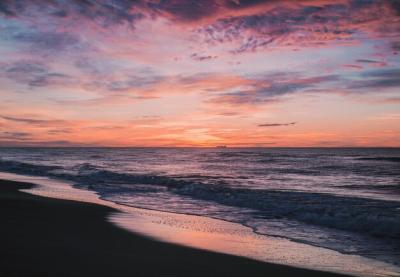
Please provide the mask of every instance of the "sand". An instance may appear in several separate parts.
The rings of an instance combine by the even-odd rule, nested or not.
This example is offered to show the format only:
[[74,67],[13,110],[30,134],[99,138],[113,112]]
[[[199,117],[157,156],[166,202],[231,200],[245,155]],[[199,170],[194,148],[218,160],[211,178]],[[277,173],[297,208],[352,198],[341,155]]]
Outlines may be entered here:
[[106,216],[115,210],[100,205],[41,197],[18,191],[18,189],[29,188],[35,185],[31,184],[4,180],[0,180],[0,214],[1,218],[0,237],[0,276],[345,276],[337,274],[301,269],[280,265],[265,263],[241,257],[209,252],[157,241],[124,230],[106,221]]

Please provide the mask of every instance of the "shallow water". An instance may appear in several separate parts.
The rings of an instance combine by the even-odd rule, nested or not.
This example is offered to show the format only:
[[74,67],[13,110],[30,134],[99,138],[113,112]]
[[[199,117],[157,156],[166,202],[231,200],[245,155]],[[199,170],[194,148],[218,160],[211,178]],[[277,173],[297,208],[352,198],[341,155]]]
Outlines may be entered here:
[[129,206],[175,213],[192,214],[221,219],[248,227],[256,234],[285,238],[293,241],[334,250],[346,254],[358,255],[399,265],[400,257],[400,149],[259,149],[253,148],[231,149],[161,148],[86,148],[32,149],[0,149],[0,171],[51,177],[72,182],[74,186],[94,191],[104,200]]
[[206,217],[155,211],[130,207],[99,199],[98,195],[92,191],[74,188],[71,184],[65,182],[44,177],[26,176],[0,172],[0,178],[18,181],[34,183],[38,186],[23,191],[33,194],[49,197],[101,204],[119,210],[109,216],[109,221],[130,231],[159,240],[212,251],[247,257],[263,261],[312,269],[349,274],[356,276],[397,276],[400,272],[400,268],[389,264],[355,255],[347,255],[331,250],[295,242],[285,239],[256,234],[249,228],[238,224]]

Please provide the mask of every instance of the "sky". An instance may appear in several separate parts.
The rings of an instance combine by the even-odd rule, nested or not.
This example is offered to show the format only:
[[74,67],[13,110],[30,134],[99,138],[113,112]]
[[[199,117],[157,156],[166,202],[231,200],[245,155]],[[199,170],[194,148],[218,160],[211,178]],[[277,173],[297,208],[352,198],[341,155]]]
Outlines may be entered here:
[[362,147],[378,146],[400,147],[400,0],[316,0],[312,1],[236,0],[96,0],[1,0],[0,5],[0,146],[210,146],[223,145],[238,147]]

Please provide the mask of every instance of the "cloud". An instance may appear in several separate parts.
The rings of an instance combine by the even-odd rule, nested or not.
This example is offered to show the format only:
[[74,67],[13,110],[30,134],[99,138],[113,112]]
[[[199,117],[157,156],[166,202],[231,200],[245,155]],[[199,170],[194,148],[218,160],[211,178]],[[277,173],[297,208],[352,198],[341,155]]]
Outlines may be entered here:
[[142,13],[134,9],[136,4],[141,1],[120,0],[122,1],[109,1],[105,0],[95,1],[88,1],[72,0],[74,1],[69,1],[71,5],[67,5],[67,8],[63,10],[67,13],[75,13],[98,22],[105,26],[112,24],[118,24],[127,23],[132,24],[138,20],[142,19],[144,16]]
[[[372,67],[386,67],[388,65],[387,62],[383,61],[379,61],[367,59],[357,59],[356,61],[357,63],[366,65]],[[357,66],[359,65],[355,65],[353,66]],[[361,68],[363,68],[362,66]]]
[[29,61],[19,61],[9,64],[3,64],[0,70],[0,77],[7,78],[12,80],[18,83],[26,85],[31,88],[37,87],[41,87],[55,85],[64,85],[73,81],[73,78],[65,74],[60,73],[51,71],[47,66],[39,62]]
[[33,31],[29,32],[20,32],[13,35],[12,38],[13,40],[21,42],[25,44],[29,44],[33,51],[38,51],[53,52],[58,53],[66,50],[78,45],[80,41],[77,36],[67,32],[50,32]]
[[288,126],[292,126],[298,123],[296,122],[292,122],[288,123],[269,123],[259,124],[258,127],[277,127]]
[[24,140],[20,140],[6,139],[5,137],[4,141],[0,136],[0,146],[3,147],[79,147],[92,146],[95,144],[91,144],[76,142],[72,142],[64,140],[28,140],[30,139]]
[[163,80],[165,79],[165,77],[157,75],[153,76],[150,75],[146,76],[128,76],[123,80],[113,81],[107,84],[107,89],[113,91],[117,91],[141,88],[149,87],[159,83]]
[[378,101],[382,103],[393,104],[400,104],[400,97],[390,97],[386,98],[380,100]]
[[397,0],[390,0],[389,2],[394,10],[397,12],[397,15],[400,15],[400,2]]
[[7,140],[26,140],[30,138],[31,136],[31,134],[27,132],[23,132],[17,131],[14,132],[9,131],[5,132],[0,132],[0,139],[2,140],[6,139]]
[[172,96],[186,96],[190,94],[196,94],[200,96],[216,92],[228,91],[234,88],[252,83],[252,81],[240,76],[217,73],[204,73],[163,75],[149,71],[145,74],[135,73],[131,75],[120,72],[117,76],[107,76],[93,80],[84,84],[84,89],[92,91],[98,91],[105,97],[93,100],[88,100],[94,104],[102,102],[125,103],[135,100],[149,100],[159,98],[164,98]]
[[373,60],[363,59],[359,59],[357,60],[356,61],[356,62],[361,63],[365,63],[369,64],[371,63],[375,64],[377,63],[381,63],[381,62]]
[[395,52],[396,54],[399,50],[400,52],[400,41],[395,41],[397,42],[392,42],[391,46],[392,48]]
[[227,117],[233,116],[237,116],[241,114],[237,112],[222,112],[224,113],[220,113],[217,115],[224,116],[229,116]]
[[400,69],[395,68],[393,69],[383,69],[366,71],[361,74],[362,77],[382,78],[389,78],[398,79],[400,75]]
[[373,70],[362,72],[359,76],[360,79],[354,80],[348,80],[344,83],[346,83],[346,88],[350,91],[363,92],[367,89],[371,90],[372,89],[377,89],[400,88],[400,69],[381,69],[379,70]]
[[286,95],[302,92],[306,92],[312,89],[320,89],[327,84],[338,81],[340,77],[337,75],[328,75],[309,77],[305,77],[298,73],[290,73],[282,72],[280,73],[276,73],[266,74],[250,80],[250,84],[245,86],[236,88],[236,91],[223,93],[217,95],[208,100],[208,102],[217,103],[225,103],[233,105],[244,105],[248,104],[253,105],[265,104],[267,102],[274,102]]
[[1,2],[0,3],[0,13],[2,13],[7,16],[15,16],[14,10],[10,9],[9,4],[10,1],[3,1]]
[[139,74],[135,75],[130,75],[114,77],[113,75],[102,78],[104,79],[98,78],[88,82],[83,85],[86,89],[91,90],[97,90],[102,91],[109,94],[109,93],[134,91],[138,92],[150,89],[156,85],[161,83],[166,80],[166,77],[160,75],[152,74]]
[[195,21],[214,14],[218,11],[221,6],[218,1],[212,0],[204,0],[200,1],[194,0],[161,0],[156,2],[149,2],[147,5],[153,12],[164,15],[170,15],[173,19],[183,21]]
[[[349,41],[356,40],[362,32],[373,31],[380,34],[398,32],[400,28],[396,26],[395,18],[398,11],[398,4],[391,0],[361,1],[354,0],[348,1],[293,1],[289,0],[281,1],[244,0],[205,0],[201,1],[193,0],[141,0],[133,1],[129,0],[113,1],[109,0],[85,1],[74,0],[68,1],[52,1],[40,0],[36,1],[4,0],[0,5],[0,12],[7,16],[30,18],[43,16],[49,18],[48,23],[60,28],[43,27],[48,31],[26,32],[17,34],[15,39],[32,44],[34,49],[39,49],[43,46],[54,51],[62,51],[71,47],[81,47],[80,42],[86,38],[73,35],[73,31],[82,26],[92,27],[92,23],[104,27],[126,24],[134,28],[137,22],[147,19],[163,18],[177,25],[187,25],[194,28],[198,39],[207,44],[218,44],[225,43],[232,44],[231,53],[240,53],[262,49],[269,46],[284,46],[321,45],[334,41]],[[198,60],[205,60],[215,57],[215,55],[199,55]]]
[[20,61],[9,65],[5,65],[3,69],[3,71],[8,73],[11,74],[19,74],[23,75],[38,74],[46,73],[48,70],[46,66],[40,63],[27,61]]
[[133,25],[138,20],[142,19],[145,16],[138,10],[140,1],[121,0],[121,1],[98,0],[98,1],[81,0],[59,1],[61,0],[51,1],[41,0],[35,1],[13,0],[3,0],[0,4],[0,13],[10,17],[18,17],[23,16],[28,17],[37,15],[38,13],[61,19],[70,17],[83,18],[104,26],[108,26],[112,24],[120,24],[127,23]]
[[343,66],[344,68],[348,68],[352,69],[359,70],[363,69],[363,67],[359,65],[349,64],[344,64]]
[[389,90],[395,88],[400,88],[400,69],[395,69],[381,68],[379,69],[362,71],[348,76],[344,76],[335,74],[307,77],[297,72],[279,72],[247,77],[247,82],[229,88],[229,91],[210,95],[204,102],[214,104],[227,104],[231,106],[249,105],[253,106],[280,101],[286,96],[293,94],[304,93],[338,93],[342,95],[363,94],[379,93],[385,90]]
[[52,129],[47,131],[47,134],[52,135],[67,134],[72,133],[72,129],[68,128],[58,128],[56,129]]
[[194,53],[189,56],[194,60],[198,61],[202,61],[209,60],[217,58],[217,56],[207,55],[202,55],[198,53]]
[[242,9],[251,7],[268,3],[277,2],[276,0],[271,0],[267,1],[263,0],[233,0],[229,1],[226,1],[226,6],[233,9]]
[[27,124],[44,126],[51,125],[55,125],[64,123],[64,121],[60,120],[47,120],[39,119],[25,118],[9,116],[0,116],[0,118],[4,119],[5,120],[14,122],[18,123],[22,123]]
[[84,129],[100,130],[115,130],[124,129],[124,127],[122,126],[115,126],[104,125],[100,126],[93,126],[87,127]]
[[345,38],[352,34],[354,30],[347,28],[343,28],[337,24],[340,19],[337,14],[343,13],[344,8],[340,5],[332,5],[324,7],[309,6],[297,8],[289,8],[278,4],[275,9],[252,15],[246,15],[219,19],[214,23],[198,30],[199,34],[203,35],[206,42],[216,44],[214,43],[237,42],[239,45],[231,52],[238,53],[256,50],[272,44],[289,43],[294,40],[296,41],[300,39],[305,43],[309,42],[314,43],[320,43],[332,39]]
[[250,9],[248,14],[244,14],[222,17],[206,26],[202,26],[197,29],[197,34],[207,43],[213,45],[225,43],[234,47],[231,52],[237,54],[262,49],[267,47],[288,46],[296,46],[325,45],[331,42],[356,41],[361,33],[375,34],[397,33],[400,28],[396,26],[396,9],[386,1],[358,1],[354,0],[349,2],[325,1],[280,1],[264,1],[265,5],[261,5],[261,1],[233,1],[228,7],[239,7],[255,5],[259,5],[256,9]]

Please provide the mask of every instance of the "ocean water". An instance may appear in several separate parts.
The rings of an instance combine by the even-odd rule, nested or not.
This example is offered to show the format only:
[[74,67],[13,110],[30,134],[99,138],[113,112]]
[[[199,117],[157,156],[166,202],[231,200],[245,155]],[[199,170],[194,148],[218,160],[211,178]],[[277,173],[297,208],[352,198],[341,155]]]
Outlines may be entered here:
[[400,265],[400,149],[364,149],[350,148],[336,149],[298,148],[72,148],[0,148],[0,171],[55,178],[72,182],[77,187],[94,191],[104,200],[133,207],[177,213],[200,215],[241,224],[251,228],[256,234],[285,238],[293,241],[334,250],[346,254],[352,254]]

